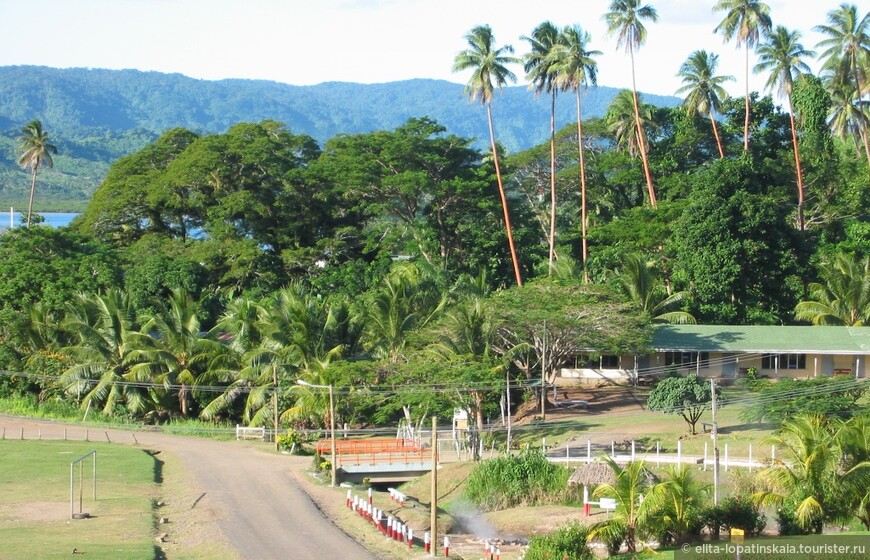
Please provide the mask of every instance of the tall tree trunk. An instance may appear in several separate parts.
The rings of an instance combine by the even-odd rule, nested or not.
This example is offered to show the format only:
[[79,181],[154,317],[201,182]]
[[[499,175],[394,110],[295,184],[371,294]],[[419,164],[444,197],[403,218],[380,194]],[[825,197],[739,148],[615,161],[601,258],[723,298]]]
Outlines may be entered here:
[[870,168],[870,138],[868,138],[866,127],[866,123],[863,123],[859,131],[859,137],[863,144],[868,162],[868,168]]
[[720,159],[724,159],[724,152],[719,134],[718,129],[712,110],[711,110],[709,114],[714,135],[716,141]]
[[494,164],[496,172],[498,188],[503,210],[506,230],[514,273],[517,285],[522,286],[522,281],[514,243],[507,201],[503,185],[496,145],[491,110],[491,104],[487,102],[487,112],[488,124],[491,141],[491,146]]
[[551,99],[550,132],[551,132],[550,147],[550,219],[549,246],[548,277],[552,275],[552,271],[554,263],[555,249],[556,209],[556,186],[555,163],[555,112],[556,90],[553,88]]
[[180,411],[183,418],[187,418],[188,414],[187,395],[187,386],[184,384],[182,384],[179,389],[178,398]]
[[[863,141],[866,156],[868,163],[868,169],[870,169],[870,137],[868,137],[867,123],[867,119],[862,119],[860,123],[860,134]],[[852,64],[853,70],[853,75],[855,76],[856,94],[856,100],[860,102],[862,90],[860,85],[856,63],[853,56]]]
[[656,208],[657,202],[654,188],[647,158],[647,154],[645,136],[641,124],[639,112],[639,103],[636,85],[635,74],[635,67],[633,53],[633,49],[629,48],[629,52],[631,62],[633,90],[632,88],[636,128],[640,146],[641,155],[651,207]]
[[578,136],[578,145],[581,191],[581,228],[582,250],[583,272],[584,284],[589,282],[587,262],[588,253],[587,244],[587,212],[586,189],[586,180],[582,130],[582,113],[580,87],[576,91],[577,122]]
[[791,97],[790,93],[788,97],[789,113],[795,162],[797,179],[798,197],[798,223],[800,231],[804,231],[805,227],[804,214],[804,187],[803,183],[801,162],[795,124],[794,113]]
[[745,46],[746,50],[745,55],[745,111],[744,134],[744,152],[748,152],[749,148],[749,135],[750,113],[749,79],[749,46],[747,42]]
[[32,172],[31,174],[32,178],[31,185],[26,225],[28,229],[31,225],[31,220],[33,204],[36,186],[36,181],[38,170],[38,164],[34,164],[32,168]]

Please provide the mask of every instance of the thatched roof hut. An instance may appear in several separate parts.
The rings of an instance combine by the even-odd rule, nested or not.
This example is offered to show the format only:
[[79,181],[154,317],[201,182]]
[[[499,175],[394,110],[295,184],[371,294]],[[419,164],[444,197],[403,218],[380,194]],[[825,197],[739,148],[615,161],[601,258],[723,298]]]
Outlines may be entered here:
[[616,478],[615,474],[609,465],[602,462],[596,461],[594,462],[586,463],[576,468],[573,474],[569,477],[568,482],[569,485],[595,486],[606,483],[612,484],[616,482]]
[[[592,487],[607,483],[613,485],[616,481],[616,475],[610,465],[604,462],[597,461],[584,464],[576,468],[573,474],[568,478],[568,485],[580,485]],[[648,469],[644,469],[648,484],[655,484],[659,482],[658,477]]]

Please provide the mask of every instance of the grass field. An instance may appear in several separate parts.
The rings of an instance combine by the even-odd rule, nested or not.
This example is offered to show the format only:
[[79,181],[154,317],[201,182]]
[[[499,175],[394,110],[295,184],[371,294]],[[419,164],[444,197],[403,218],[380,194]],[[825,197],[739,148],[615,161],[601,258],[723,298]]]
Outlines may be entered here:
[[[144,450],[120,445],[61,441],[27,441],[5,440],[0,443],[0,558],[11,560],[29,560],[71,557],[74,548],[87,559],[140,560],[160,557],[152,539],[155,534],[152,501],[156,485],[162,479],[161,464]],[[91,477],[93,470],[91,457],[84,461],[83,511],[89,513],[92,519],[70,520],[70,462],[93,450],[97,450],[97,500],[92,499]],[[76,480],[74,509],[78,513],[79,469],[77,465],[74,470]]]

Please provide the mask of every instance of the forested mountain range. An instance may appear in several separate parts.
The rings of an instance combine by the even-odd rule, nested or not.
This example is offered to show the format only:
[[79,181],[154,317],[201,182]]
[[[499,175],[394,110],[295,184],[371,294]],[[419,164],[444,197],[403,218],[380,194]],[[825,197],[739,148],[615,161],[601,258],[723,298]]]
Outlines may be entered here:
[[[81,209],[105,174],[111,161],[139,149],[168,129],[182,127],[200,133],[219,133],[240,122],[279,121],[296,134],[308,134],[321,144],[337,134],[393,129],[413,117],[428,116],[446,127],[450,133],[477,139],[482,148],[488,136],[483,108],[468,101],[462,85],[445,81],[421,79],[380,84],[327,83],[311,86],[296,86],[269,81],[232,79],[216,81],[198,80],[181,75],[131,70],[66,69],[32,66],[0,66],[0,206],[21,205],[26,198],[29,176],[15,165],[15,141],[22,125],[32,119],[40,119],[59,150],[53,171],[46,170],[41,181],[40,209]],[[498,139],[511,153],[545,142],[549,127],[549,104],[546,98],[538,99],[525,85],[506,87],[494,106]],[[584,96],[584,116],[602,117],[618,89],[593,86]],[[576,118],[573,95],[557,99],[557,126],[563,126]],[[643,101],[657,106],[674,107],[680,100],[674,97],[643,95]]]

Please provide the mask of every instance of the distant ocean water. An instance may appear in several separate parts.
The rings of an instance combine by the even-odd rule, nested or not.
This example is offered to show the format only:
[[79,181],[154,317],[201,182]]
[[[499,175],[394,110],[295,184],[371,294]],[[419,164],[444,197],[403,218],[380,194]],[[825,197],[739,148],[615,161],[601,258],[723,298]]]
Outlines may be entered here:
[[[45,219],[42,224],[51,227],[60,227],[67,226],[80,213],[39,213]],[[26,223],[26,211],[22,213],[16,209],[11,215],[14,219],[14,227],[24,226]],[[4,228],[8,228],[10,224],[10,214],[8,210],[4,214],[0,214],[0,227]]]

